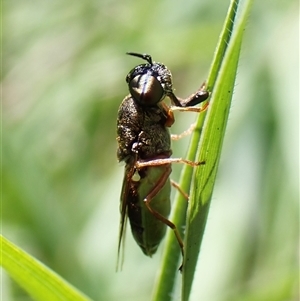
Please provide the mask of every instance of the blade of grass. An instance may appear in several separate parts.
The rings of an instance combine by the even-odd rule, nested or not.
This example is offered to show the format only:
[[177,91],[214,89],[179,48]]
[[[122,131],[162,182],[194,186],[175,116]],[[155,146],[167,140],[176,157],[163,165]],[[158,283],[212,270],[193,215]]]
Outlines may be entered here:
[[[152,299],[154,301],[165,301],[172,300],[172,294],[174,287],[179,266],[180,250],[176,239],[174,235],[173,231],[168,231],[163,255],[161,267],[158,273],[154,287]],[[223,27],[216,50],[207,82],[208,91],[212,91],[214,84],[216,81],[224,56],[230,40],[239,0],[236,0],[231,2]],[[186,221],[186,217],[187,203],[180,193],[177,193],[173,207],[171,219],[177,226],[180,233],[183,237],[183,231]],[[201,129],[203,125],[206,113],[206,112],[199,114],[196,130],[192,134],[190,145],[187,156],[187,160],[195,161],[195,159],[198,148],[201,133]],[[180,179],[180,187],[185,191],[190,191],[193,173],[193,168],[187,165],[186,164],[183,168]]]
[[90,299],[67,282],[58,275],[45,266],[37,260],[13,244],[1,235],[0,237],[1,253],[1,265],[14,280],[30,295],[36,300],[45,301],[63,301],[61,300],[69,301],[92,301]]
[[247,19],[250,9],[252,0],[245,1],[241,15],[233,29],[233,34],[231,39],[221,67],[211,99],[200,142],[200,151],[197,160],[206,162],[205,165],[199,166],[195,172],[195,180],[193,184],[192,192],[187,215],[187,226],[185,240],[185,251],[183,275],[182,296],[183,301],[189,300],[190,293],[191,289],[205,227],[217,171],[230,107],[234,86],[243,35]]

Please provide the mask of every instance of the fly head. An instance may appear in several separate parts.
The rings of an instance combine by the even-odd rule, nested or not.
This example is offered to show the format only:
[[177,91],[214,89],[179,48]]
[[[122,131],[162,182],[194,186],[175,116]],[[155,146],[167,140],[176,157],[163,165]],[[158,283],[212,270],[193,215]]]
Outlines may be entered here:
[[130,93],[136,102],[143,106],[154,106],[164,99],[168,94],[173,94],[172,89],[172,80],[171,73],[168,68],[164,65],[160,63],[153,62],[151,56],[147,54],[142,54],[129,52],[126,54],[142,58],[148,62],[145,64],[141,64],[132,69],[129,73],[126,78],[126,82],[128,83]]

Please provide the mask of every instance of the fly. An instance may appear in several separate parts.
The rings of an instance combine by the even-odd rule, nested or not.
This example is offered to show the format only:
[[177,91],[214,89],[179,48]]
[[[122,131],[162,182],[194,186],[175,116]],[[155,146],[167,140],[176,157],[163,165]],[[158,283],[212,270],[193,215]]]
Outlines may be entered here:
[[[172,183],[170,177],[172,163],[183,163],[195,166],[202,164],[182,159],[171,158],[171,137],[168,129],[175,122],[173,110],[199,112],[204,109],[192,107],[208,99],[209,93],[203,86],[195,93],[184,99],[179,98],[173,93],[171,73],[165,65],[153,61],[150,55],[130,52],[126,54],[139,57],[148,63],[138,65],[130,71],[126,78],[130,94],[124,98],[119,108],[117,122],[117,136],[118,148],[117,153],[118,161],[125,161],[125,172],[121,194],[120,211],[121,215],[119,235],[118,252],[119,257],[128,218],[130,223],[133,236],[145,255],[152,256],[157,250],[158,246],[165,234],[167,226],[173,230],[183,255],[183,243],[177,228],[168,218],[171,209],[170,196]],[[168,96],[174,106],[169,107],[162,101]]]

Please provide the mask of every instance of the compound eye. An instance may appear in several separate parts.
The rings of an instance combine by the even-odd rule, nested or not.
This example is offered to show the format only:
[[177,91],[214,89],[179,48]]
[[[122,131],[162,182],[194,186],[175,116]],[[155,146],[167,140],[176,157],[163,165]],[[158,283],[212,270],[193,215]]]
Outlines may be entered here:
[[164,96],[165,93],[163,88],[161,84],[158,79],[154,76],[146,73],[147,74],[141,74],[134,77],[129,84],[129,89],[132,96],[135,100],[144,105],[149,106],[155,105],[160,101],[161,101]]

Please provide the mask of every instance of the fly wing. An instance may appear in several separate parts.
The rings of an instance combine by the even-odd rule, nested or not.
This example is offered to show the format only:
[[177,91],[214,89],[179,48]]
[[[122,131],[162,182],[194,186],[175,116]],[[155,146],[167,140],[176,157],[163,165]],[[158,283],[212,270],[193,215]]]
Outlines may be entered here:
[[[120,221],[119,238],[118,245],[118,252],[117,269],[122,266],[124,258],[124,248],[125,238],[127,219],[128,197],[130,189],[130,185],[135,171],[134,164],[133,162],[131,163],[126,164],[125,168],[125,172],[123,182],[121,194],[120,212],[121,216]],[[121,263],[120,260],[120,256],[121,250],[122,248]]]

